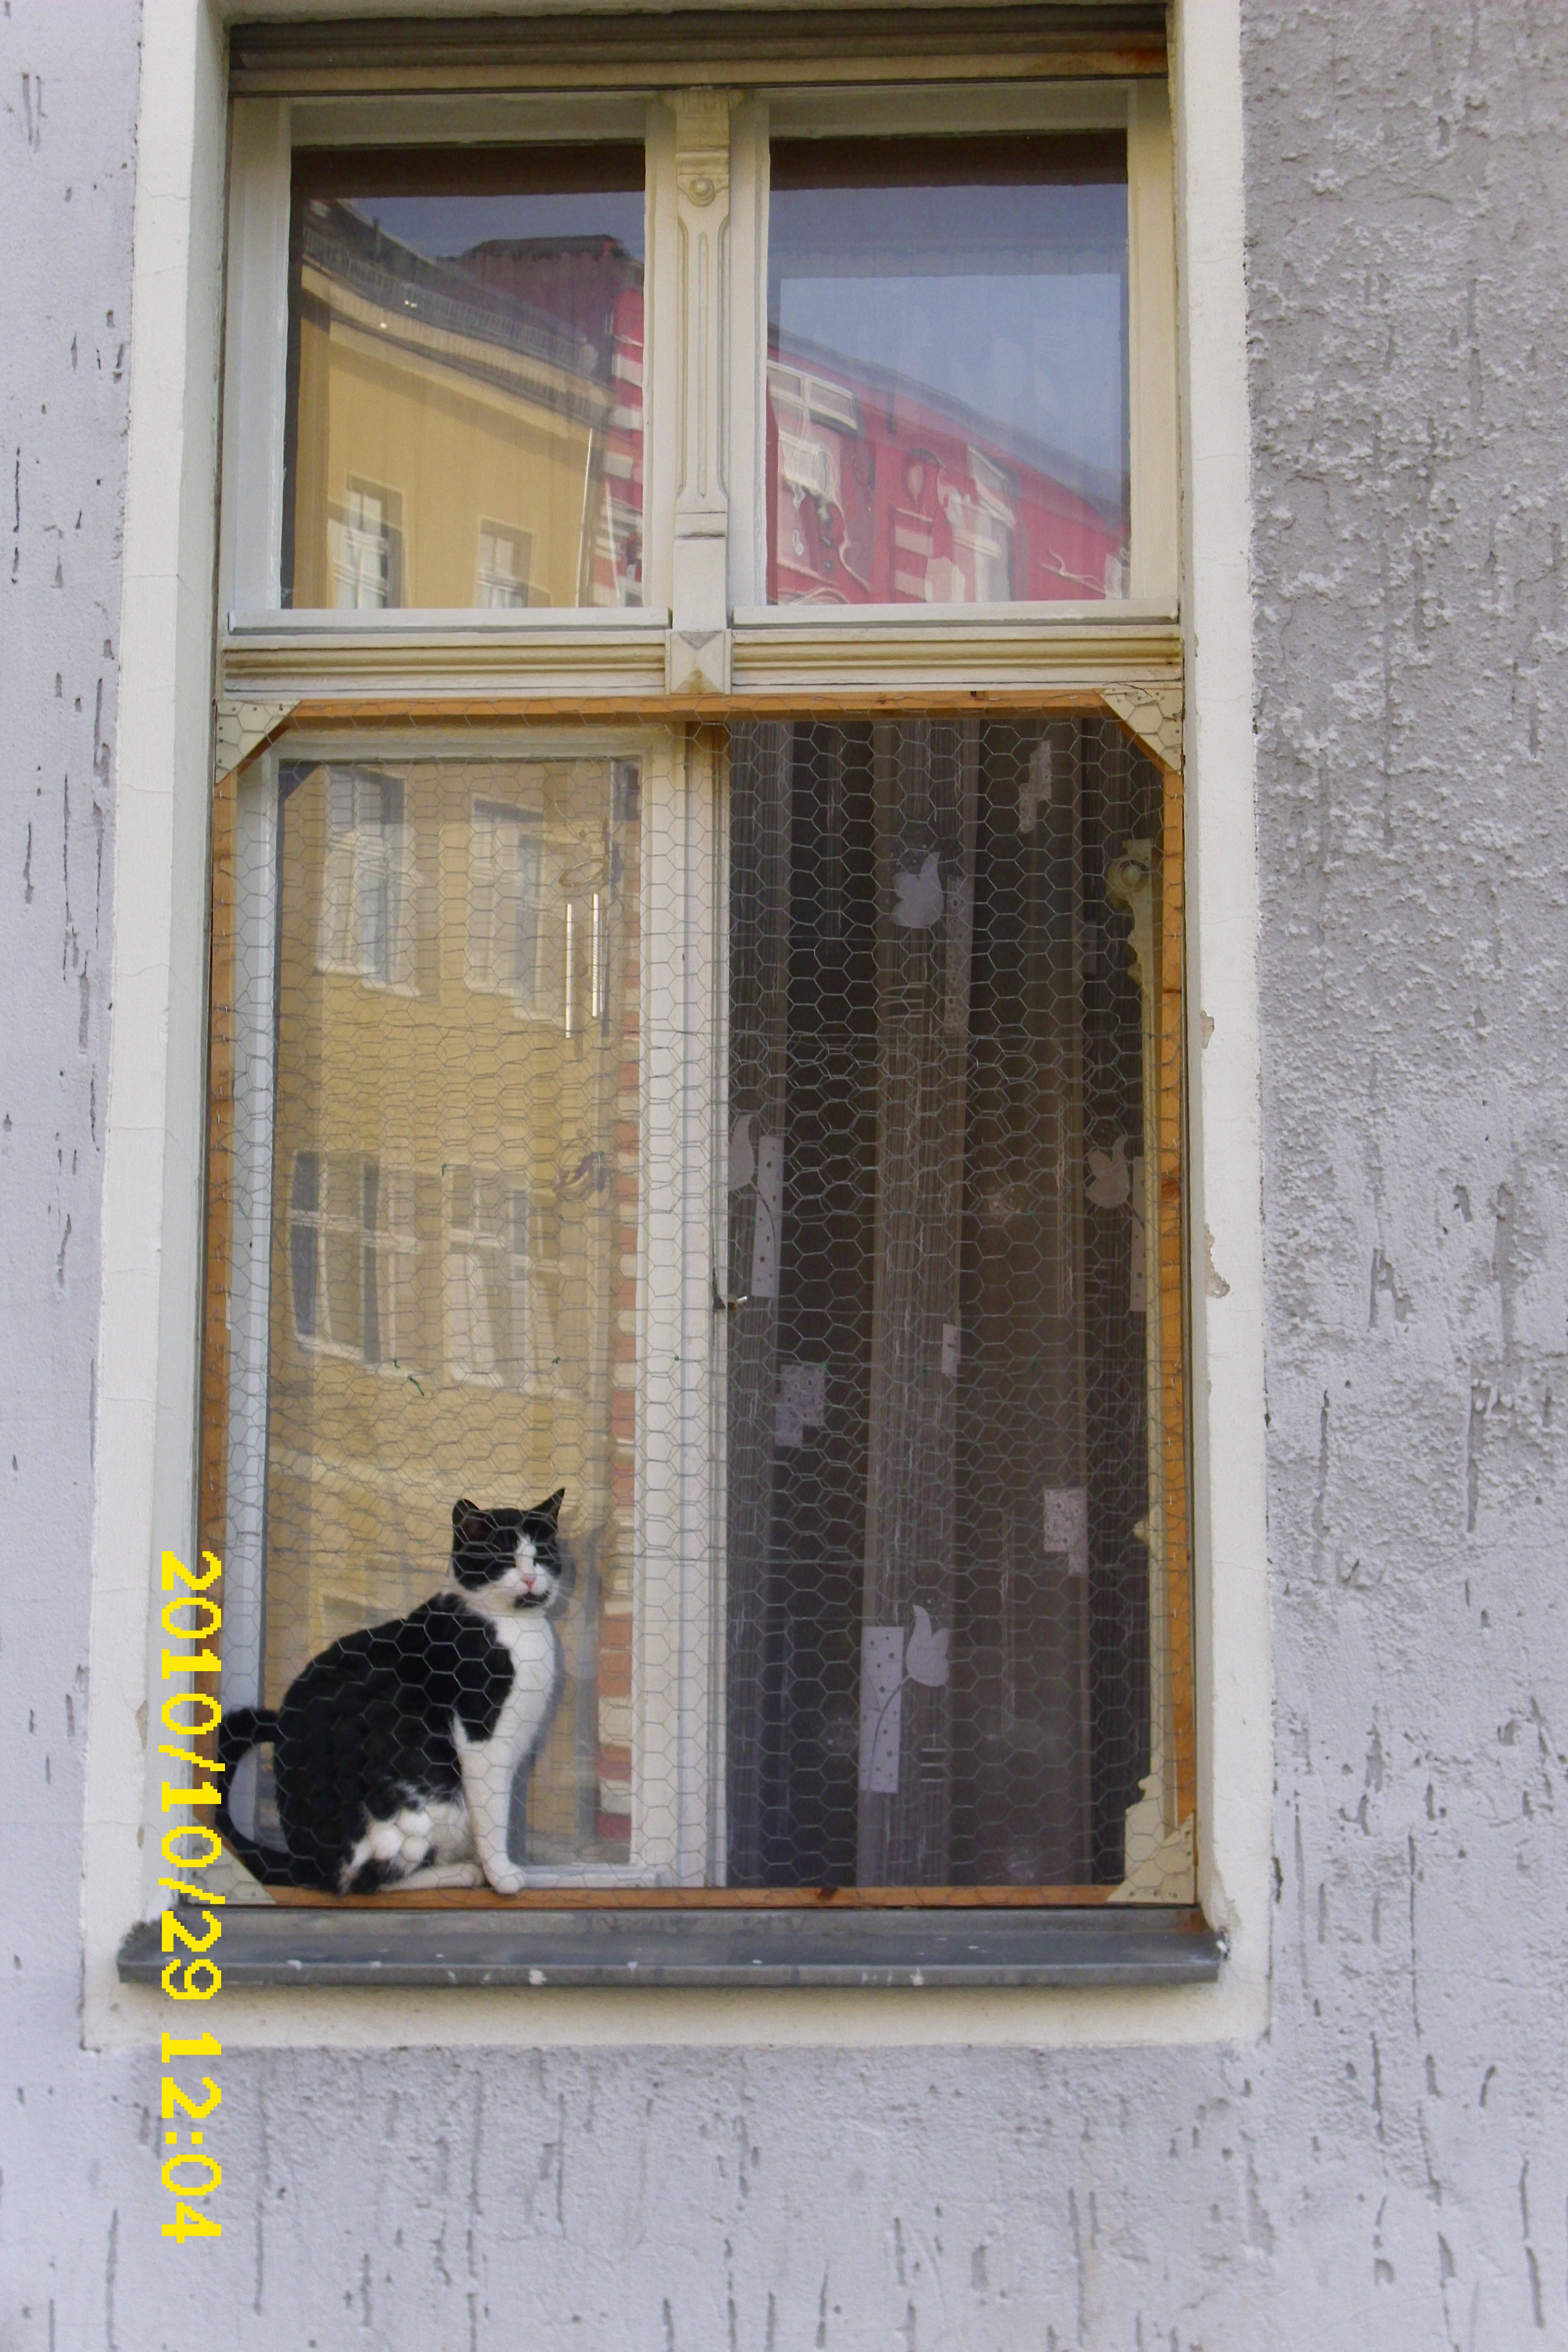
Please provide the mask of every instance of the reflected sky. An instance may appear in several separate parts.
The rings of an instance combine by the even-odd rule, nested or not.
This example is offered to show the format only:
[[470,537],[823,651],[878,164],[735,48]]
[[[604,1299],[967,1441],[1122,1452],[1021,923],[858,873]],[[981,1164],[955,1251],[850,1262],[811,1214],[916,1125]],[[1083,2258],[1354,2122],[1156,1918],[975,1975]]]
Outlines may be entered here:
[[409,248],[430,259],[458,257],[481,244],[595,236],[610,236],[639,261],[644,254],[645,200],[640,191],[590,193],[387,196],[356,196],[347,199],[355,214]]
[[770,321],[784,348],[809,344],[906,387],[973,412],[1008,442],[1020,436],[1065,454],[1088,474],[1120,480],[1126,464],[1126,185],[1098,184],[780,190],[773,196],[770,223]]

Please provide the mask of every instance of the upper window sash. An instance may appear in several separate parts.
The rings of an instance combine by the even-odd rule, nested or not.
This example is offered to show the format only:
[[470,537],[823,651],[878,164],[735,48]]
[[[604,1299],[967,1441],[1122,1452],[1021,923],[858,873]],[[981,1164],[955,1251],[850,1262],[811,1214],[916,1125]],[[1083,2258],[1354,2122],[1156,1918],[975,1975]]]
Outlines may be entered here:
[[[233,107],[219,601],[226,622],[275,625],[284,618],[293,470],[303,471],[311,454],[300,431],[289,467],[291,364],[303,394],[304,363],[290,349],[291,258],[300,262],[301,289],[311,255],[290,256],[300,229],[292,220],[300,158],[372,150],[384,176],[386,151],[491,146],[621,150],[643,144],[647,107],[641,99],[568,100],[546,108],[522,101],[427,108],[238,100]],[[462,614],[470,625],[512,631],[528,621],[611,617],[646,626],[650,615],[636,603],[576,603],[526,515],[491,510],[512,501],[479,493],[468,546],[437,569],[423,561],[416,515],[410,550],[398,506],[405,485],[368,478],[382,470],[372,464],[351,488],[330,550],[296,548],[294,571],[341,573],[352,555],[354,582],[369,590],[342,597],[314,576],[300,616],[306,626],[399,627]],[[477,398],[505,398],[505,369],[538,375],[542,409],[571,410],[571,383],[550,383],[572,360],[570,329],[540,313],[541,334],[563,349],[499,354],[500,371],[469,364]],[[585,426],[604,444],[602,472],[629,473],[621,406],[619,377],[596,364]],[[432,317],[412,321],[411,335],[475,362],[438,287],[418,289]],[[383,530],[384,547],[368,546],[363,515],[346,511],[354,496]],[[426,578],[446,588],[462,573],[463,602],[420,593]],[[619,508],[635,499],[635,484],[617,486]],[[407,563],[407,591],[395,575]],[[639,541],[647,522],[632,517]]]
[[[734,323],[729,390],[730,574],[731,617],[737,628],[875,629],[879,625],[1078,622],[1175,614],[1179,572],[1173,213],[1169,100],[1163,81],[927,87],[874,90],[834,87],[755,93],[738,103],[731,116],[731,305]],[[1131,485],[1131,545],[1125,596],[1077,601],[787,606],[768,602],[767,428],[769,156],[774,141],[973,137],[1033,132],[1123,131],[1127,140],[1129,469]]]
[[[731,630],[879,633],[883,627],[1130,622],[1174,615],[1178,567],[1173,241],[1168,98],[1163,81],[870,89],[670,92],[656,97],[384,100],[238,99],[233,118],[219,613],[238,630],[293,636],[348,628],[373,640],[459,625],[503,639],[547,639],[563,629],[673,631],[668,685],[728,691]],[[769,153],[773,140],[1120,129],[1127,135],[1131,542],[1125,597],[1047,604],[767,604],[766,414]],[[643,604],[545,606],[499,597],[464,608],[282,612],[291,166],[298,146],[562,142],[647,141]],[[680,655],[718,632],[723,655]]]

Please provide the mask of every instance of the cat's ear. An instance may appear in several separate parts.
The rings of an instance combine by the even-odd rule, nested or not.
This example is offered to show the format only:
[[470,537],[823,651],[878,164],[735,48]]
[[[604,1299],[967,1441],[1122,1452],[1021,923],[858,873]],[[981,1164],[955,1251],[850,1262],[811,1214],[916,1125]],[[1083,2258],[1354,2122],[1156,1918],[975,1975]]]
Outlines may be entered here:
[[552,1528],[556,1525],[565,1491],[563,1486],[528,1516],[545,1521]]
[[458,1540],[471,1540],[482,1532],[484,1516],[471,1500],[463,1498],[455,1503],[452,1515],[454,1536]]

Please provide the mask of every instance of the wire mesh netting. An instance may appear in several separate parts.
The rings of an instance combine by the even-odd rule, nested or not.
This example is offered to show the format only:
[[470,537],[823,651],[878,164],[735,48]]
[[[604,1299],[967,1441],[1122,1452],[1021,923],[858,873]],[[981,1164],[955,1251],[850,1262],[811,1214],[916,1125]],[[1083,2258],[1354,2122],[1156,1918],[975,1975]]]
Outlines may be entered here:
[[224,1832],[256,1879],[340,1894],[426,1886],[795,1889],[1108,1888],[1167,1901],[1190,1892],[1191,1780],[1180,1394],[1179,1187],[1179,808],[1172,782],[1106,717],[806,719],[687,729],[663,716],[620,726],[289,737],[220,793],[216,873],[205,1521],[224,1560]]

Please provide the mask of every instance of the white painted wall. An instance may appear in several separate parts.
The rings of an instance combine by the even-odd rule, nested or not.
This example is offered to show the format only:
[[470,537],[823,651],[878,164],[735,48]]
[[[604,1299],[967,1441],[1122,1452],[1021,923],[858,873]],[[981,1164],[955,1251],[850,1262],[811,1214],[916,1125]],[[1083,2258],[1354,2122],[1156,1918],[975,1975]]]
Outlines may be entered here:
[[[841,2011],[811,2032],[725,2045],[734,2006],[681,1999],[664,2046],[603,2047],[605,2004],[531,2051],[522,1995],[411,2005],[403,2048],[353,2048],[370,2004],[339,2000],[331,2048],[229,2050],[221,2064],[224,2241],[178,2249],[159,2239],[155,2053],[83,2047],[83,1819],[92,1897],[133,1884],[140,1753],[98,1738],[140,1684],[142,1648],[113,1639],[162,1513],[180,1508],[177,1433],[132,1425],[137,1348],[189,1346],[191,1305],[145,1226],[100,1231],[107,1087],[135,1109],[163,1198],[188,1196],[177,1006],[162,1094],[110,1060],[109,984],[146,993],[191,923],[192,810],[175,801],[202,692],[194,635],[164,675],[130,656],[153,610],[120,608],[138,22],[121,0],[11,0],[0,38],[9,267],[0,286],[0,407],[11,481],[0,792],[0,1147],[5,1407],[0,1435],[0,1729],[8,1885],[0,2142],[0,2352],[510,2347],[1002,2352],[1518,2346],[1568,2341],[1562,1859],[1553,1811],[1568,1757],[1560,1426],[1568,1403],[1563,1143],[1563,607],[1568,36],[1555,15],[1430,1],[1248,0],[1243,26],[1252,436],[1191,434],[1212,518],[1251,493],[1256,845],[1232,809],[1200,839],[1200,1053],[1243,1055],[1253,969],[1263,1058],[1263,1185],[1245,1131],[1203,1138],[1216,1286],[1205,1292],[1211,1612],[1270,1614],[1276,1694],[1213,1690],[1210,1801],[1254,1819],[1260,1775],[1274,1777],[1270,2012],[1241,2003],[1231,2039],[1054,2048],[952,2034],[914,2048]],[[1236,656],[1246,530],[1209,551],[1195,659],[1232,684],[1193,750],[1218,782],[1251,759]],[[195,630],[211,448],[194,447],[154,507],[124,519],[134,562],[166,546],[169,595]],[[1186,21],[1194,171],[1224,171],[1227,0],[1193,0]],[[1198,364],[1235,366],[1241,320],[1223,255],[1189,237],[1183,251]],[[216,334],[216,284],[196,270],[190,302],[139,278],[137,331],[160,319],[151,373]],[[1258,1404],[1258,1334],[1267,1344],[1268,1562],[1225,1537],[1251,1515],[1245,1440]],[[167,860],[114,875],[115,818],[133,793]],[[178,92],[185,0],[149,0],[142,29]],[[99,1565],[94,1790],[83,1789],[90,1572]],[[177,201],[144,128],[139,206]],[[1266,1285],[1248,1318],[1247,1223],[1261,1212]],[[94,1444],[114,1466],[94,1531]]]

